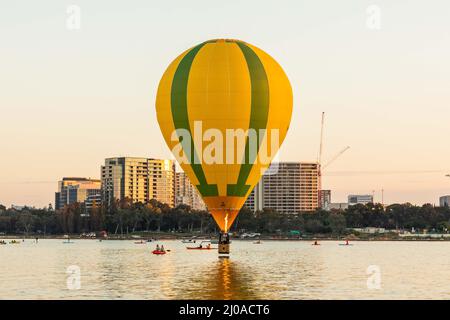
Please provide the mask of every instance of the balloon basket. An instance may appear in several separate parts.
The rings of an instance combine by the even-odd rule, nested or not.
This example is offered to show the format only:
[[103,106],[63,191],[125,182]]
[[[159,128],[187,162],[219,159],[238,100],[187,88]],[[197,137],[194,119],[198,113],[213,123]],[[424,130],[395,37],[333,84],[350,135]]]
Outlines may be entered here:
[[228,255],[230,252],[230,243],[229,234],[227,233],[221,233],[219,236],[218,251],[219,255],[226,254],[224,255]]
[[230,244],[228,243],[222,243],[224,244],[219,244],[218,249],[218,253],[221,254],[227,254],[227,256],[230,252]]

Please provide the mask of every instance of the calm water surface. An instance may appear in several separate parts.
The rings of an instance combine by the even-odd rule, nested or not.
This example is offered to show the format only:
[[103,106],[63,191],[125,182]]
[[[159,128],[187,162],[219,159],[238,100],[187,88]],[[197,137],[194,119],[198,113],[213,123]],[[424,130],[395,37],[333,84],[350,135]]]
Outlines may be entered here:
[[[450,299],[450,242],[354,242],[352,246],[339,246],[337,241],[321,242],[321,246],[312,246],[310,242],[265,241],[260,244],[244,241],[233,241],[229,259],[218,258],[217,250],[205,251],[186,250],[181,241],[159,241],[171,252],[163,256],[150,254],[156,243],[136,244],[132,241],[118,241],[74,240],[74,244],[64,244],[62,240],[41,240],[36,244],[32,239],[17,245],[0,245],[0,299],[415,299]],[[68,266],[79,266],[81,273],[81,288],[77,290],[68,289],[67,280],[70,275],[66,272]],[[380,289],[369,289],[367,283],[368,278],[367,269],[370,265],[378,266],[380,273]]]

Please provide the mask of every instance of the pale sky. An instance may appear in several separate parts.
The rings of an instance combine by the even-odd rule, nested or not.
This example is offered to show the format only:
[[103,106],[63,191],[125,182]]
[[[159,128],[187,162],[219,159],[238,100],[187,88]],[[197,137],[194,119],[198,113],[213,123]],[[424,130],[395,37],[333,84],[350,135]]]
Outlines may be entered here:
[[[450,193],[450,178],[443,177],[450,172],[450,3],[446,1],[331,0],[291,1],[221,1],[207,0],[177,1],[49,1],[0,1],[0,203],[42,207],[53,202],[58,180],[65,176],[99,177],[104,158],[115,156],[171,157],[157,125],[154,103],[159,80],[169,63],[184,50],[210,38],[232,38],[244,40],[266,51],[280,63],[290,79],[294,93],[294,109],[291,127],[280,154],[282,161],[316,161],[319,144],[320,114],[326,112],[324,160],[331,158],[348,144],[352,148],[326,169],[322,187],[332,189],[332,202],[345,202],[348,194],[368,194],[375,190],[375,201],[381,201],[381,188],[385,189],[385,202],[438,203],[439,196]],[[66,9],[71,3],[81,8],[81,29],[68,30]],[[367,7],[377,5],[381,13],[380,31],[367,27]]]

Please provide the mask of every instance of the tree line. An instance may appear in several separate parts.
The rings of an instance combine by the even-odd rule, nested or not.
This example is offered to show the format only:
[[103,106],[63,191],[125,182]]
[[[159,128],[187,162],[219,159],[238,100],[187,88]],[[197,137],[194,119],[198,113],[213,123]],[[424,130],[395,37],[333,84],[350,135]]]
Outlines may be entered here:
[[[114,201],[108,208],[104,206],[95,206],[87,212],[82,203],[75,203],[65,206],[62,210],[25,208],[21,210],[8,209],[0,205],[0,232],[8,234],[75,234],[105,231],[109,234],[121,235],[139,232],[174,232],[209,234],[219,232],[211,215],[206,211],[194,210],[184,204],[174,208],[153,199],[147,203],[134,203],[128,199]],[[268,209],[254,213],[246,207],[242,208],[231,229],[234,232],[256,232],[266,234],[286,234],[294,230],[306,234],[344,234],[350,228],[358,228],[373,227],[391,229],[409,230],[413,228],[417,230],[427,229],[439,232],[447,232],[450,228],[450,209],[446,207],[438,207],[428,204],[421,206],[416,206],[409,204],[396,204],[384,207],[380,204],[370,204],[363,205],[359,204],[352,206],[345,210],[334,210],[330,211],[318,210],[312,213],[284,214]]]

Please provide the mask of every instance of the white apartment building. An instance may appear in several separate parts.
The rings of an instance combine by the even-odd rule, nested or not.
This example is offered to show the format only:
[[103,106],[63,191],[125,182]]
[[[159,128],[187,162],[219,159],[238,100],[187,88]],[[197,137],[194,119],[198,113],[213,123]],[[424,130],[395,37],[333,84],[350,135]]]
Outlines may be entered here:
[[135,202],[141,202],[145,203],[152,199],[154,199],[171,206],[175,206],[175,166],[173,160],[164,160],[147,158],[127,157],[117,157],[115,158],[109,158],[105,159],[105,165],[101,167],[102,198],[105,203],[110,204],[115,199],[121,199],[128,198]]
[[206,210],[206,206],[199,193],[196,187],[192,185],[187,175],[183,172],[175,172],[175,207],[182,204],[190,206],[193,210]]
[[319,164],[311,162],[282,162],[278,163],[274,163],[263,176],[258,184],[249,196],[245,204],[248,208],[254,211],[261,210],[264,208],[270,208],[281,213],[289,213],[308,212],[315,211],[319,206]]

